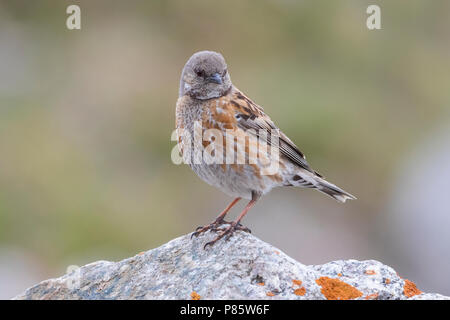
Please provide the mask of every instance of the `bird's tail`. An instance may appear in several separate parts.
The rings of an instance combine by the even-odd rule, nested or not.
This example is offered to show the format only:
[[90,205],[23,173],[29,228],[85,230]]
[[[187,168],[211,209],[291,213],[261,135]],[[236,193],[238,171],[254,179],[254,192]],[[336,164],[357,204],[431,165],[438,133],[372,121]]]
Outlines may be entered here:
[[302,170],[301,174],[297,174],[293,176],[290,180],[290,185],[309,188],[314,188],[321,192],[330,196],[336,200],[343,203],[347,200],[352,200],[356,199],[356,197],[338,187],[322,178],[319,174],[315,173],[316,174]]
[[338,201],[343,203],[347,200],[354,200],[357,198],[356,197],[333,184],[321,178],[318,178],[317,181],[316,189],[332,197]]

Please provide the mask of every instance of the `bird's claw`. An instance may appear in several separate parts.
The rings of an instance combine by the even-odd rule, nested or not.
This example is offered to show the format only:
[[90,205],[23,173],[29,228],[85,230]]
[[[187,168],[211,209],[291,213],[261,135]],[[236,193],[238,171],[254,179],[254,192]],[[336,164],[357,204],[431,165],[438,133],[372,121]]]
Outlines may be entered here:
[[251,230],[247,227],[246,227],[239,223],[240,224],[236,225],[235,229],[238,230],[243,231],[248,233],[252,233]]
[[248,228],[239,223],[237,225],[235,222],[231,222],[229,227],[222,231],[215,239],[211,241],[206,243],[203,248],[205,249],[209,246],[213,246],[217,241],[221,239],[225,236],[227,236],[226,239],[227,240],[232,237],[235,231],[238,230],[246,232],[251,233],[251,230]]
[[215,232],[219,231],[220,229],[219,227],[224,224],[231,224],[231,222],[226,221],[223,219],[219,219],[221,220],[217,220],[210,224],[205,226],[201,226],[197,227],[193,233],[191,235],[191,240],[194,236],[196,237],[202,233],[207,232],[205,231],[211,230]]

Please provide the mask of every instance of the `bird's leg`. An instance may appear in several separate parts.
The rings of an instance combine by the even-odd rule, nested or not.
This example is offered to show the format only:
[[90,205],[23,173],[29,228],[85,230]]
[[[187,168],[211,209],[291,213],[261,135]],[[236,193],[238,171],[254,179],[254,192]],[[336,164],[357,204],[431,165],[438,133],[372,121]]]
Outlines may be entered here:
[[201,226],[199,227],[192,233],[191,238],[194,236],[197,236],[202,233],[206,231],[211,229],[216,230],[218,226],[222,225],[223,224],[231,224],[231,223],[224,220],[224,218],[229,211],[241,198],[239,197],[235,199],[222,211],[222,213],[210,224],[205,226]]
[[214,245],[216,242],[222,238],[227,235],[229,237],[228,238],[232,236],[235,230],[240,230],[248,232],[250,232],[251,231],[247,228],[242,226],[240,223],[241,220],[254,205],[256,203],[257,199],[256,197],[253,197],[235,221],[231,222],[230,226],[221,232],[214,240],[209,242],[204,245],[204,249],[205,247]]

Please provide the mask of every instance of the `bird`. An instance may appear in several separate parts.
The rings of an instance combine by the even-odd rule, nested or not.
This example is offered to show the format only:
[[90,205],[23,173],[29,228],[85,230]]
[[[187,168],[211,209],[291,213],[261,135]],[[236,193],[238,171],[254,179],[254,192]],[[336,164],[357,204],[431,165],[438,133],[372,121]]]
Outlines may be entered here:
[[[191,238],[210,230],[218,233],[215,239],[205,244],[204,248],[211,246],[224,237],[230,238],[236,230],[252,232],[241,224],[242,219],[261,197],[276,187],[290,186],[316,189],[342,203],[356,197],[329,182],[321,175],[310,167],[304,155],[299,149],[274,123],[261,107],[248,97],[232,83],[225,59],[220,53],[212,51],[200,51],[193,54],[186,63],[181,74],[178,99],[176,105],[176,129],[180,154],[184,156],[192,170],[205,182],[220,189],[234,199],[217,217],[212,223],[197,228],[192,234]],[[240,199],[247,199],[249,202],[235,220],[230,222],[225,220],[227,213]],[[217,155],[232,161],[212,162],[201,155],[212,143],[223,143],[226,147],[214,149],[211,155]],[[195,148],[195,133],[203,134],[209,130],[215,132],[214,139],[205,137],[200,141],[203,149]],[[229,151],[241,150],[245,161],[237,162],[234,157],[229,159],[223,154]],[[255,160],[251,147],[259,146],[260,144],[274,151],[257,153],[260,159]],[[267,162],[275,164],[271,170],[267,170]],[[264,131],[269,131],[269,134],[260,134]]]

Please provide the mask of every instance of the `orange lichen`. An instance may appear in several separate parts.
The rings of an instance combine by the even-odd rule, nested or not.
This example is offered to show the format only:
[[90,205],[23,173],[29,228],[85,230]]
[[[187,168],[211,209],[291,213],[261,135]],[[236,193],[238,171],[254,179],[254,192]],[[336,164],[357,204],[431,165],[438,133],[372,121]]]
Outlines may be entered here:
[[298,286],[301,288],[298,288],[294,290],[294,294],[301,296],[305,295],[306,291],[307,290],[303,287],[301,287],[302,283],[302,281],[300,280],[293,279],[292,282],[293,282],[293,286]]
[[257,285],[263,286],[266,284],[263,282],[259,282],[261,283],[257,283]]
[[302,288],[299,288],[295,290],[294,289],[294,294],[298,296],[304,296],[306,292],[306,289],[304,287],[300,287]]
[[374,275],[377,273],[373,270],[366,270],[365,273],[367,275]]
[[364,294],[354,287],[340,280],[327,277],[321,277],[315,282],[322,287],[321,291],[325,298],[329,300],[345,300],[354,299],[362,296]]
[[391,282],[392,281],[388,278],[386,278],[385,281],[386,284],[390,284]]
[[342,273],[340,273],[336,274],[340,277],[342,277]]
[[138,255],[142,255],[146,253],[143,251],[139,253],[138,254]]
[[278,256],[280,253],[280,252],[276,250],[274,251]]
[[194,291],[191,293],[191,296],[192,300],[200,300],[201,298],[201,296],[199,294]]
[[407,279],[405,279],[405,281],[403,293],[405,296],[409,298],[422,293],[422,291],[417,288],[415,283]]
[[365,298],[365,300],[376,300],[378,298],[379,294],[377,293],[372,293],[374,294],[367,295]]
[[267,292],[266,295],[271,297],[275,295],[275,294],[271,292]]
[[294,280],[296,279],[292,280],[294,286],[295,285],[301,286],[302,285],[302,281],[300,280]]

